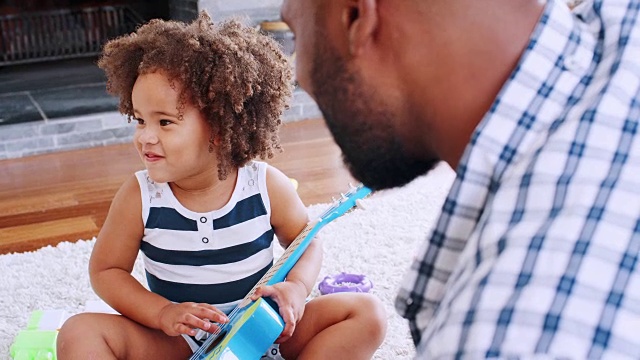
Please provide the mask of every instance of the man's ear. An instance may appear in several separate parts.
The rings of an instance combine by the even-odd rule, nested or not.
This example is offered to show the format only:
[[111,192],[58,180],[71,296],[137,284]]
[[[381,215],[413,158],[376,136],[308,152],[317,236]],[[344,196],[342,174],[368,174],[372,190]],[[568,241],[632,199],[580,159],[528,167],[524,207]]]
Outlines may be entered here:
[[372,40],[378,24],[377,0],[349,0],[343,12],[342,18],[343,24],[348,31],[349,51],[352,56],[357,54],[365,48],[368,43]]

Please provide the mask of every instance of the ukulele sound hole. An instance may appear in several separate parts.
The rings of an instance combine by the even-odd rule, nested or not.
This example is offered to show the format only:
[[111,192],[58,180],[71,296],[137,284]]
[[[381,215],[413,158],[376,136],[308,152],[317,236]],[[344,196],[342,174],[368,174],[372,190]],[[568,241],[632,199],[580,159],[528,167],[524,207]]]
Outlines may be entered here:
[[208,354],[209,354],[214,350],[216,346],[220,344],[220,343],[225,337],[227,333],[227,331],[226,330],[222,330],[217,336],[208,346],[206,349],[205,353]]

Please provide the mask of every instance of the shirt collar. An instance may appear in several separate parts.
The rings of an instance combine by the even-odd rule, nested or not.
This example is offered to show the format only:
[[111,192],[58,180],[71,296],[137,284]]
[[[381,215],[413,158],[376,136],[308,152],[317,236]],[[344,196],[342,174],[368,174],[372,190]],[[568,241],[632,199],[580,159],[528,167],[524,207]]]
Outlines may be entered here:
[[572,94],[592,69],[596,40],[591,31],[587,31],[587,25],[579,20],[562,1],[548,0],[542,14],[517,65],[490,108],[472,134],[471,140],[462,157],[459,169],[467,169],[472,161],[474,171],[481,171],[495,180],[501,176],[503,170],[523,153],[528,153],[531,146],[535,146],[537,134],[547,131],[554,121],[561,119]]

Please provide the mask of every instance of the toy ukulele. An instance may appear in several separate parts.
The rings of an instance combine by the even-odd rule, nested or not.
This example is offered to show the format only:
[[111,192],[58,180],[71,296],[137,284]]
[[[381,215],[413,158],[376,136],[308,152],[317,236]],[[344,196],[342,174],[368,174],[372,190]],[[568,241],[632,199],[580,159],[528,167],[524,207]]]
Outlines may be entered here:
[[353,188],[338,200],[316,220],[309,222],[301,232],[286,249],[284,253],[244,298],[240,304],[228,315],[229,321],[225,324],[219,325],[219,329],[210,335],[195,353],[191,356],[190,360],[216,359],[223,360],[253,360],[258,359],[268,350],[284,329],[284,323],[277,310],[266,300],[262,298],[252,302],[251,297],[259,286],[270,285],[284,281],[288,273],[299,259],[319,230],[332,221],[341,216],[356,206],[356,201],[365,197],[370,194],[371,190],[361,185]]

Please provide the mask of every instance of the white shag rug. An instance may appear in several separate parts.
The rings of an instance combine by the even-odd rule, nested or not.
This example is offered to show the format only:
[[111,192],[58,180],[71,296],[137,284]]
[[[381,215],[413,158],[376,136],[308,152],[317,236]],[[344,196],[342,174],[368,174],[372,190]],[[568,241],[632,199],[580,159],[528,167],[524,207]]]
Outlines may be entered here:
[[[327,225],[318,235],[323,236],[325,256],[323,265],[318,281],[328,275],[343,272],[367,275],[373,282],[372,292],[384,302],[388,317],[388,331],[385,341],[376,353],[374,359],[408,359],[413,357],[414,349],[406,321],[397,314],[393,306],[397,288],[417,249],[436,220],[442,204],[454,177],[453,171],[446,164],[442,164],[427,175],[419,178],[402,188],[377,192],[363,201],[363,208],[359,208]],[[64,242],[55,247],[46,247],[34,252],[0,255],[0,359],[10,359],[9,349],[18,331],[25,328],[32,310],[62,309],[72,314],[82,312],[89,301],[98,299],[90,286],[87,267],[94,240]],[[310,215],[317,215],[327,208],[327,204],[309,206]],[[142,263],[138,260],[133,275],[144,283]],[[320,295],[316,287],[313,295]]]

